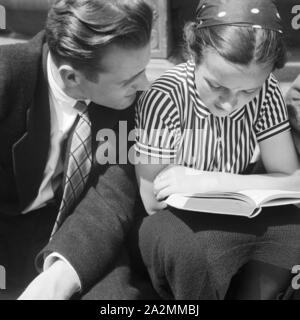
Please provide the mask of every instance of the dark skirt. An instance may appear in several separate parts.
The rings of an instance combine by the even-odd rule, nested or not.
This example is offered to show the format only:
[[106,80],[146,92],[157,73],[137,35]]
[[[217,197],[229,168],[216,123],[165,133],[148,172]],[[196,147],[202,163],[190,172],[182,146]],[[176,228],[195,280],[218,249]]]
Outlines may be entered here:
[[300,264],[300,209],[294,206],[265,208],[257,217],[253,219],[203,213],[185,212],[177,210],[165,210],[145,219],[140,229],[139,236],[139,244],[142,256],[154,286],[162,298],[169,299],[223,299],[229,287],[232,278],[244,264],[250,261],[258,261],[290,271],[294,265]]

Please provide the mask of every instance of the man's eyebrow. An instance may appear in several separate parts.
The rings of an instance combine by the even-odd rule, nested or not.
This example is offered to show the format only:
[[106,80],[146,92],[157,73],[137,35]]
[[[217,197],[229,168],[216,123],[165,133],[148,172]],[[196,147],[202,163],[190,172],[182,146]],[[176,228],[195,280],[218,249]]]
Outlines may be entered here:
[[145,72],[146,69],[144,69],[138,73],[134,75],[130,78],[122,81],[121,83],[124,84],[129,83],[138,77]]

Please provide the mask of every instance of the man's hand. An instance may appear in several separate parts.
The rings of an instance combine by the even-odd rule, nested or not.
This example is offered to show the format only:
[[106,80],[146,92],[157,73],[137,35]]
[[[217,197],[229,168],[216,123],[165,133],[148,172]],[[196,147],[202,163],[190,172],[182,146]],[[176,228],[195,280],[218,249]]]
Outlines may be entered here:
[[76,275],[74,275],[74,271],[65,262],[61,260],[57,260],[50,268],[43,272],[33,280],[22,294],[17,300],[66,300],[71,298],[73,294],[77,292],[79,288],[76,279]]

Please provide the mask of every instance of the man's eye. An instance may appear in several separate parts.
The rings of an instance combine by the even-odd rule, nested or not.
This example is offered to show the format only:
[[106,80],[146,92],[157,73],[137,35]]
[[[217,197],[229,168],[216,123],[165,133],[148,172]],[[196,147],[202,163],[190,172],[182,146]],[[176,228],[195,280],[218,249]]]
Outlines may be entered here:
[[129,82],[124,82],[122,85],[122,87],[125,87],[129,85],[131,83]]

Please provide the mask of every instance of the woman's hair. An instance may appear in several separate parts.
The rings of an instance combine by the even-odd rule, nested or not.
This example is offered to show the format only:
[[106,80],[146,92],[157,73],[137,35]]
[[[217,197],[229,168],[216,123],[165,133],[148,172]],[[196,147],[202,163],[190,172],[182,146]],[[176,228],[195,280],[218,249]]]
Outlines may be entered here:
[[142,48],[150,42],[152,27],[153,14],[152,9],[145,0],[57,0],[50,10],[48,16],[46,27],[46,36],[50,51],[56,63],[63,61],[69,62],[75,68],[83,71],[88,78],[93,79],[99,72],[104,70],[106,67],[101,65],[101,57],[105,54],[107,47],[113,44],[126,49],[135,49]]
[[191,22],[186,24],[184,29],[185,47],[185,51],[188,57],[193,57],[197,65],[201,64],[203,55],[205,49],[213,49],[224,59],[232,63],[243,65],[248,65],[253,62],[260,64],[268,64],[273,65],[273,69],[278,69],[284,67],[286,60],[286,49],[282,33],[268,29],[254,28],[250,26],[220,25],[216,26],[199,28],[197,23]]

